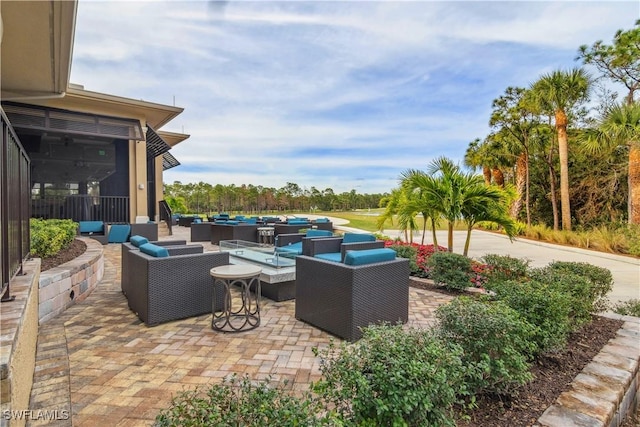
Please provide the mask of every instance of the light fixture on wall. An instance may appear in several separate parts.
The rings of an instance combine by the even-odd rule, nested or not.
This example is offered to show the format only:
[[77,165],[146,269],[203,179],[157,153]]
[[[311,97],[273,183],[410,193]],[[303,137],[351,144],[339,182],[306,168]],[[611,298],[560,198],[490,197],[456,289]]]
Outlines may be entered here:
[[144,184],[140,183],[139,185],[138,183],[138,189],[140,190],[144,190]]

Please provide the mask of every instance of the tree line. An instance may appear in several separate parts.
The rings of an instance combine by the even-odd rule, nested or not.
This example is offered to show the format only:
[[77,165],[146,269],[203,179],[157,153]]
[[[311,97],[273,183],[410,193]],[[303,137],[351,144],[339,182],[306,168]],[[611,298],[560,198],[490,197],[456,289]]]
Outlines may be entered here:
[[206,214],[222,212],[241,212],[259,215],[267,213],[294,211],[312,212],[316,210],[325,211],[339,211],[372,208],[378,207],[384,194],[360,194],[353,190],[341,193],[336,193],[330,188],[320,190],[315,187],[307,188],[301,187],[297,184],[288,182],[285,186],[278,188],[249,184],[237,186],[233,184],[229,185],[217,184],[213,185],[205,182],[183,184],[178,180],[171,184],[165,184],[164,193],[165,198],[173,212]]

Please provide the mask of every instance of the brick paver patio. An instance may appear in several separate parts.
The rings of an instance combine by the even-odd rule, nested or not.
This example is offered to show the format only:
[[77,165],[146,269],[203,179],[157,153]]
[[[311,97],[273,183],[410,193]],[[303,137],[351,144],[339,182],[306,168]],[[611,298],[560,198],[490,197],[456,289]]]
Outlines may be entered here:
[[[211,314],[150,327],[145,326],[129,308],[120,288],[120,244],[104,245],[105,275],[95,291],[82,303],[72,306],[59,316],[40,325],[38,340],[37,357],[30,407],[35,411],[69,411],[70,419],[57,421],[33,420],[27,425],[86,426],[150,426],[161,409],[169,406],[172,396],[179,391],[217,382],[231,373],[247,374],[256,379],[270,377],[277,382],[287,379],[293,389],[306,390],[310,382],[319,379],[319,360],[313,356],[312,347],[327,346],[332,336],[294,318],[294,301],[276,302],[262,298],[261,325],[255,330],[234,334],[224,334],[211,330]],[[451,299],[442,294],[411,288],[409,326],[427,327],[433,324],[435,308]]]

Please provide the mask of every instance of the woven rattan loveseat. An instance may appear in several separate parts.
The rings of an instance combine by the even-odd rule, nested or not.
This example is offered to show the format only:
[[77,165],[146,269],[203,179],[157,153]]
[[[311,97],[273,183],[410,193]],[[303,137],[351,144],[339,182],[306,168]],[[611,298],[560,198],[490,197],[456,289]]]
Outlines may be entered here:
[[[360,328],[380,322],[408,322],[409,274],[409,259],[401,258],[361,265],[350,265],[301,255],[296,258],[296,284],[295,317],[341,338],[351,341],[358,340],[362,335]],[[376,251],[386,251],[390,249],[375,249],[362,251],[353,251],[348,254]]]
[[[136,273],[131,276],[131,282],[126,295],[131,309],[135,312],[142,321],[149,326],[183,318],[192,317],[212,312],[213,290],[213,284],[210,274],[210,268],[229,264],[229,252],[209,252],[179,255],[171,255],[167,257],[155,257],[139,250],[132,250],[130,254],[129,267]],[[222,288],[216,288],[216,292],[221,292],[216,299],[221,305],[215,309],[221,309],[223,301]]]

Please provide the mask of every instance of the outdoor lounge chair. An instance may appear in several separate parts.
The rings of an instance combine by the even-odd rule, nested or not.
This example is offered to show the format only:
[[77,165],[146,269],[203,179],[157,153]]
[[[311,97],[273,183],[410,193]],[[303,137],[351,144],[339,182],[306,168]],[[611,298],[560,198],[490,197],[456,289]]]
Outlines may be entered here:
[[[148,327],[169,321],[212,313],[214,287],[210,273],[211,268],[229,264],[229,252],[210,252],[180,255],[161,256],[169,254],[167,248],[147,243],[140,246],[139,250],[130,251],[130,268],[135,271],[127,296],[130,308]],[[215,310],[221,310],[224,303],[223,287],[217,287],[215,291],[220,293],[215,300],[221,302]]]
[[329,237],[333,235],[331,231],[309,229],[304,233],[281,234],[275,237],[275,246],[274,251],[281,254],[295,256],[303,254],[303,245],[305,240]]
[[339,236],[328,238],[315,239],[304,242],[303,254],[309,256],[336,262],[344,262],[347,251],[352,250],[360,250],[384,248],[384,241],[380,240],[376,240],[376,238],[373,234],[363,233],[346,233],[341,237]]
[[[127,295],[129,289],[133,279],[132,278],[136,273],[129,265],[130,258],[129,256],[131,251],[137,250],[140,245],[150,242],[148,239],[142,236],[135,235],[130,237],[130,241],[122,244],[121,247],[121,287],[123,294]],[[186,240],[167,240],[165,241],[152,241],[153,244],[166,247],[173,246],[176,248],[170,252],[174,255],[188,253],[202,253],[204,249],[201,245],[191,245],[187,247]]]
[[217,221],[211,225],[211,244],[218,245],[221,240],[239,240],[251,242],[257,242],[258,240],[257,224],[252,224],[242,223],[232,220],[227,221]]
[[408,321],[409,277],[409,260],[404,258],[396,258],[393,250],[384,248],[348,252],[343,264],[302,255],[296,258],[296,287],[295,314],[296,318],[349,341],[355,341],[362,337],[361,328],[385,321],[393,324]]

